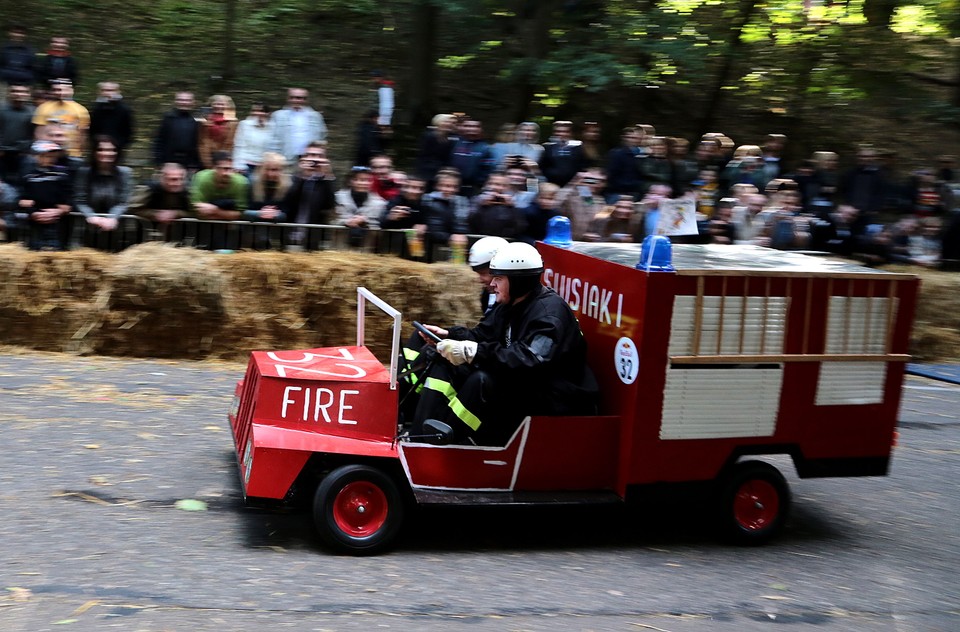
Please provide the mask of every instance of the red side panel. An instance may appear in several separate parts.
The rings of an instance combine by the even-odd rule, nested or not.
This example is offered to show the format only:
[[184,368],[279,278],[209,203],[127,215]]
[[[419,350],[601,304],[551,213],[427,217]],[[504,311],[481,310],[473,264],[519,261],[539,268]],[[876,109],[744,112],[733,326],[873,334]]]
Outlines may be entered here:
[[400,445],[400,453],[411,484],[415,487],[484,491],[608,490],[615,488],[619,427],[619,417],[533,417],[524,422],[505,447],[473,446],[434,446],[404,443]]
[[620,418],[616,416],[598,417],[536,417],[531,420],[530,431],[514,490],[519,491],[588,490],[610,490],[615,488],[619,445]]
[[310,456],[311,452],[254,447],[241,463],[241,475],[244,481],[244,492],[246,497],[277,499],[284,498]]
[[487,491],[508,491],[512,489],[515,481],[520,458],[523,452],[529,430],[529,420],[525,420],[505,447],[471,446],[438,446],[419,444],[401,443],[399,449],[402,463],[412,486],[439,489]]

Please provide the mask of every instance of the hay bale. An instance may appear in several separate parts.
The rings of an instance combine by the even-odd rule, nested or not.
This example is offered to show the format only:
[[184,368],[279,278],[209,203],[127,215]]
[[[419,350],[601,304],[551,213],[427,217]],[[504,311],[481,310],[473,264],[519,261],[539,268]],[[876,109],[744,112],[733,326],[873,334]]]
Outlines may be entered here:
[[960,362],[960,273],[921,269],[910,266],[889,266],[890,271],[919,275],[921,279],[920,289],[910,347],[910,351],[915,361],[930,362]]
[[[0,245],[0,342],[43,350],[149,357],[244,360],[252,349],[291,349],[355,343],[356,287],[363,285],[402,312],[405,325],[402,337],[411,335],[411,320],[440,324],[474,324],[480,316],[475,275],[464,265],[418,263],[386,256],[336,251],[309,253],[246,252],[224,255],[156,243],[138,245],[116,255],[85,249],[67,252],[31,252],[16,244]],[[922,279],[911,350],[917,360],[936,362],[960,360],[960,274],[893,265],[892,271],[918,274]],[[367,309],[367,345],[385,362],[390,344],[390,321],[373,307]]]
[[132,247],[112,257],[112,266],[107,269],[104,288],[99,297],[100,321],[93,351],[110,355],[201,358],[208,356],[216,334],[223,328],[225,313],[223,294],[226,283],[223,275],[211,262],[217,255],[207,252],[177,247],[161,243],[147,243]]
[[110,262],[100,254],[89,249],[67,252],[40,252],[28,250],[17,243],[0,245],[0,339],[7,344],[22,345],[49,351],[79,350],[76,340],[81,340],[90,328],[89,323],[96,320],[96,296],[102,286],[105,266]]
[[[234,359],[244,356],[251,349],[299,348],[352,344],[356,341],[356,288],[363,285],[402,312],[405,323],[428,316],[429,323],[474,323],[477,317],[477,288],[471,271],[463,266],[417,263],[391,257],[351,252],[330,251],[314,253],[239,253],[215,259],[215,263],[229,279],[226,293],[230,327],[222,333],[212,353],[213,357]],[[380,356],[390,348],[390,321],[375,308],[367,308],[367,345]],[[408,324],[402,335],[408,335],[412,330]]]

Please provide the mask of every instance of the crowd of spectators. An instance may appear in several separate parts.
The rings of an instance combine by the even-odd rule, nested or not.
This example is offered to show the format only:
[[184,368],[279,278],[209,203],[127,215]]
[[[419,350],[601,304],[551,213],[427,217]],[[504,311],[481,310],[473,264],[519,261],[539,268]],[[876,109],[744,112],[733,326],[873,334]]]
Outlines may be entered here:
[[[72,98],[80,70],[65,37],[52,37],[47,54],[36,55],[27,43],[25,30],[14,26],[0,55],[0,81],[4,102],[0,111],[0,201],[5,225],[25,221],[32,229],[31,248],[65,249],[67,215],[82,218],[89,232],[116,230],[118,217],[133,213],[161,226],[182,219],[340,225],[349,233],[349,245],[362,246],[369,231],[380,228],[405,229],[427,244],[461,247],[470,233],[532,242],[545,238],[550,217],[568,216],[574,240],[635,242],[657,230],[657,211],[665,198],[688,198],[695,204],[700,235],[674,239],[719,244],[751,244],[781,249],[837,253],[875,264],[895,261],[927,266],[960,259],[960,182],[954,157],[945,155],[902,180],[894,174],[894,155],[867,144],[858,149],[855,166],[842,170],[839,155],[823,149],[794,165],[784,164],[787,137],[769,133],[760,144],[737,145],[724,133],[708,133],[695,141],[658,134],[651,124],[624,127],[617,147],[604,148],[599,123],[554,120],[547,135],[532,120],[500,126],[492,142],[487,142],[481,120],[466,114],[438,114],[420,137],[410,172],[395,169],[392,158],[393,83],[379,73],[373,73],[370,105],[357,126],[353,168],[343,175],[334,174],[323,113],[311,108],[309,91],[298,86],[287,89],[285,106],[271,113],[263,101],[250,104],[249,116],[239,119],[231,96],[214,94],[199,109],[193,92],[176,92],[171,109],[152,127],[153,178],[138,184],[125,161],[135,136],[134,115],[115,81],[100,81],[95,103],[88,109]],[[303,242],[303,231],[293,226],[284,242],[291,247]]]

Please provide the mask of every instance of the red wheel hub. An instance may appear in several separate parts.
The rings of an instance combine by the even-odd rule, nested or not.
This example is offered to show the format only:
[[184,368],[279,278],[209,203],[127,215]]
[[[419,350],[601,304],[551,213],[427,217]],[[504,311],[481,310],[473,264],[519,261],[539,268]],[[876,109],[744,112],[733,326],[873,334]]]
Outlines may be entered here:
[[378,531],[386,522],[388,511],[388,502],[386,496],[380,487],[368,481],[356,481],[347,484],[339,491],[333,504],[333,517],[339,529],[350,536],[360,538],[372,535]]
[[738,525],[745,530],[753,532],[762,530],[771,526],[779,514],[780,500],[779,495],[774,485],[764,480],[753,479],[744,482],[737,491],[733,501],[733,509],[734,517]]

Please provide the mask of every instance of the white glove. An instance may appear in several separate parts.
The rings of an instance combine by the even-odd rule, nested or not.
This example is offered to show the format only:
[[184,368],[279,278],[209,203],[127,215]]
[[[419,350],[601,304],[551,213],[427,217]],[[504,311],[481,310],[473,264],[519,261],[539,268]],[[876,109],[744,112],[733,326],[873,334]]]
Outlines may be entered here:
[[440,355],[456,367],[465,363],[471,363],[475,356],[478,344],[473,341],[462,341],[445,339],[437,343],[437,350]]

